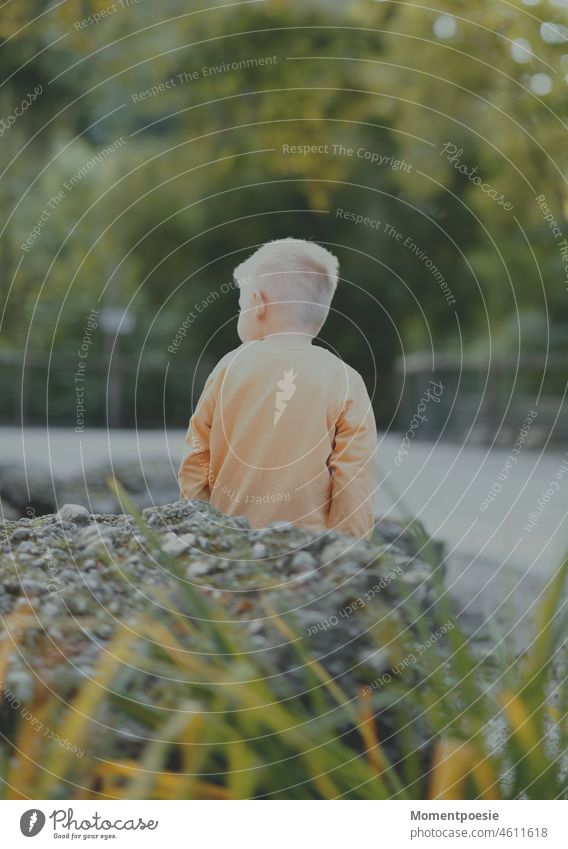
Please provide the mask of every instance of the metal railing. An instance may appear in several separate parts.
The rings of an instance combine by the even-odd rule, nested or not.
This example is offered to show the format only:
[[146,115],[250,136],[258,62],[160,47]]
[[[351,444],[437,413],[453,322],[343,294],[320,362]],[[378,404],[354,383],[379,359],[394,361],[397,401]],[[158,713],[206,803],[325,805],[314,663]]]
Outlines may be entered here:
[[489,360],[473,356],[466,356],[459,360],[452,356],[418,352],[397,360],[394,371],[400,402],[396,418],[396,428],[401,431],[406,430],[430,381],[441,381],[444,388],[438,403],[429,403],[425,421],[416,430],[416,438],[459,440],[468,439],[479,444],[509,444],[523,426],[531,410],[538,412],[530,427],[529,445],[568,443],[568,408],[566,394],[568,383],[568,359],[556,353],[548,357],[529,355],[519,357],[497,356]]
[[[83,418],[85,427],[120,427],[163,428],[164,424],[174,427],[185,427],[191,412],[191,395],[195,364],[183,358],[168,360],[148,357],[139,365],[138,358],[122,355],[120,361],[115,361],[109,373],[108,357],[90,352],[84,371],[79,373],[77,353],[57,352],[49,359],[47,354],[27,351],[25,356],[20,352],[0,352],[0,425],[77,427],[81,421],[78,409],[81,403],[84,408]],[[195,392],[199,394],[212,363],[201,363],[195,378]]]

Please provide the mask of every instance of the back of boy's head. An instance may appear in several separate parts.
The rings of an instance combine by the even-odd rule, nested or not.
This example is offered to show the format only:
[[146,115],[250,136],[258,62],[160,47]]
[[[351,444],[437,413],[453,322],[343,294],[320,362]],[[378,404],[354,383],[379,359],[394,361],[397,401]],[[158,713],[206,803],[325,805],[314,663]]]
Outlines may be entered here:
[[299,329],[317,334],[327,318],[331,302],[337,286],[339,265],[336,257],[326,249],[313,242],[292,238],[283,238],[266,243],[244,262],[235,269],[234,276],[238,285],[257,286],[265,291],[272,301],[289,303],[292,320]]

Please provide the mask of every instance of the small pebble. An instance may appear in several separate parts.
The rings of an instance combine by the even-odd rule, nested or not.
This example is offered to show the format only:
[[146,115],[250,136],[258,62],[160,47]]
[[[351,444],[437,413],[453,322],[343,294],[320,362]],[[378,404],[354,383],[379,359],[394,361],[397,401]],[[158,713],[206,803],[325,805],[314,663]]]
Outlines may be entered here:
[[89,523],[90,519],[90,513],[85,507],[75,504],[65,504],[60,509],[56,515],[57,519],[63,522],[71,522],[80,525],[85,525]]
[[30,535],[30,529],[26,527],[21,527],[14,530],[9,540],[13,543],[19,542],[20,541],[29,539]]
[[211,565],[206,562],[202,561],[195,561],[188,566],[186,572],[187,578],[195,578],[207,574],[212,571]]
[[304,571],[314,570],[317,566],[317,561],[313,555],[306,551],[299,551],[292,557],[291,565],[295,570]]
[[31,541],[22,541],[17,547],[17,551],[19,554],[26,553],[37,553],[38,549],[37,545]]
[[179,556],[185,552],[190,547],[190,543],[175,534],[170,532],[162,536],[160,542],[162,548],[164,552],[175,557]]

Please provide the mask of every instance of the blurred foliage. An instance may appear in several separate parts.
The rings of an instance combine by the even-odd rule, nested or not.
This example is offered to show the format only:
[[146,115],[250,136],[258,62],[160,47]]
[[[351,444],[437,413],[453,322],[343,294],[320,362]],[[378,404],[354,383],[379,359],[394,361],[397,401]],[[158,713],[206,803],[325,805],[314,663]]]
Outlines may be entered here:
[[[568,9],[560,4],[451,0],[420,4],[270,0],[201,9],[196,3],[71,0],[52,7],[46,0],[11,0],[0,9],[0,117],[6,120],[38,84],[42,95],[2,134],[0,198],[5,213],[0,240],[3,347],[76,350],[89,310],[103,303],[128,305],[137,318],[136,333],[120,341],[124,351],[166,363],[176,330],[197,303],[231,279],[234,264],[266,240],[292,234],[326,243],[340,256],[343,281],[322,337],[372,381],[374,357],[382,382],[396,356],[431,344],[460,356],[461,345],[487,353],[493,343],[515,352],[521,343],[511,324],[518,311],[544,332],[529,340],[531,350],[544,350],[550,325],[552,346],[564,347],[568,302],[560,253],[534,197],[543,193],[565,236],[568,230],[566,118]],[[201,312],[181,346],[175,368],[202,352],[211,361],[236,344],[236,292],[219,295]],[[441,146],[454,145],[462,165],[476,172],[513,206],[508,212],[450,163]],[[442,273],[456,302],[451,307],[423,259],[403,244],[408,236]],[[27,253],[21,248],[54,193],[65,192]],[[405,160],[411,168],[398,170],[357,157],[358,149]],[[282,145],[328,145],[328,153],[286,154]],[[381,221],[378,229],[341,218],[338,208]],[[400,242],[383,231],[386,222],[404,235]],[[353,148],[352,156],[333,153],[333,144]],[[83,168],[85,172],[69,191],[64,184]],[[112,153],[99,157],[117,139],[125,140]],[[103,340],[97,335],[92,350],[103,351]],[[159,93],[141,94],[162,84]]]
[[[272,665],[268,657],[205,588],[187,580],[177,560],[163,551],[153,530],[137,518],[156,562],[176,579],[179,593],[147,604],[134,621],[117,624],[112,642],[101,652],[92,676],[70,694],[55,694],[44,681],[35,681],[21,716],[0,747],[0,797],[11,799],[252,799],[567,799],[568,695],[566,671],[566,612],[561,602],[568,569],[567,557],[549,583],[540,606],[534,639],[522,656],[516,656],[505,634],[495,632],[495,647],[487,657],[478,657],[456,622],[442,587],[435,613],[418,609],[410,594],[399,603],[399,616],[382,616],[371,629],[377,652],[387,653],[392,672],[385,687],[362,686],[356,693],[347,689],[350,670],[333,678],[323,662],[310,656],[303,633],[290,614],[282,617],[269,605],[266,610],[297,659],[292,668],[299,680]],[[14,610],[5,622],[9,637],[0,648],[0,673],[3,677],[27,630],[38,626],[35,612],[25,605]],[[413,524],[422,554],[431,559],[433,581],[440,568],[433,546],[418,523]],[[446,632],[447,648],[429,640],[432,621],[443,621],[454,626]],[[136,742],[139,756],[124,756],[124,746]],[[55,743],[36,728],[54,729]],[[124,509],[133,509],[122,491]],[[363,675],[364,662],[355,667]]]

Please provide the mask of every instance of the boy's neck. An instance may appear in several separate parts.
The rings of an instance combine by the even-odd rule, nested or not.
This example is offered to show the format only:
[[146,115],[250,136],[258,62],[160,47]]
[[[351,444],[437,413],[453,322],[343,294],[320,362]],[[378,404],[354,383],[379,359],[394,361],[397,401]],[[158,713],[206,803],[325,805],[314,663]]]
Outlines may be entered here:
[[270,333],[258,341],[273,343],[284,346],[287,345],[294,346],[299,345],[303,345],[307,346],[311,344],[314,337],[306,332],[284,331],[286,332],[276,332]]

